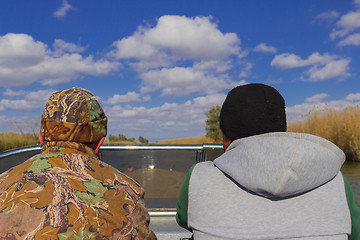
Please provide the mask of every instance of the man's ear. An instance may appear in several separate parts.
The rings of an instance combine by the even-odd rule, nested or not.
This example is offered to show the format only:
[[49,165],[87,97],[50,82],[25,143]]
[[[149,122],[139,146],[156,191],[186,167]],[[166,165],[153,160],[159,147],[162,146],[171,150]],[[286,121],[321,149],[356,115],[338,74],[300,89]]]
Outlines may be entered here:
[[40,133],[39,132],[38,139],[40,143],[41,146],[43,144],[43,140]]
[[225,152],[227,148],[228,148],[232,141],[233,140],[231,140],[227,138],[225,138],[227,137],[223,135],[223,148],[224,152]]
[[103,143],[105,139],[105,137],[102,137],[99,141],[95,150],[95,153],[98,154],[100,147]]

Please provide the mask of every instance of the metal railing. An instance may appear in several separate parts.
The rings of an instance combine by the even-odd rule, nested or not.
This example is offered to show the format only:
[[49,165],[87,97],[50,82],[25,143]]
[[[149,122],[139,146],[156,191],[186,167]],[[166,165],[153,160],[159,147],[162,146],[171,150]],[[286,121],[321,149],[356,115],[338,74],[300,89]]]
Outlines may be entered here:
[[[205,144],[201,145],[103,145],[99,148],[102,150],[199,150],[201,151],[207,149],[222,149],[222,145],[218,144]],[[0,154],[0,159],[9,156],[27,152],[36,151],[40,151],[42,146],[38,145],[34,145],[36,146],[31,146],[5,151],[1,153]]]

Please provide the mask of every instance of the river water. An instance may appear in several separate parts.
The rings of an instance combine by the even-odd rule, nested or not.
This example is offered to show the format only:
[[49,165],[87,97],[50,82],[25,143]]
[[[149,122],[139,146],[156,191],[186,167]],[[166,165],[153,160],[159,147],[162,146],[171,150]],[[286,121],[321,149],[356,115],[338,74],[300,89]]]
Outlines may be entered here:
[[355,199],[358,205],[360,206],[360,162],[354,162],[346,161],[341,170],[344,175],[346,176],[350,183],[352,187],[354,194]]

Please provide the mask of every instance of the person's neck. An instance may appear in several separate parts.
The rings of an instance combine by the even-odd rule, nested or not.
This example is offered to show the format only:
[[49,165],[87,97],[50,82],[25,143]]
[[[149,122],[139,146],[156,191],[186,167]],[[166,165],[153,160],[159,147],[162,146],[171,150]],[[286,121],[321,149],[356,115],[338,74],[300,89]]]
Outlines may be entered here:
[[97,155],[94,150],[94,149],[87,145],[82,143],[65,141],[52,141],[50,142],[44,141],[42,145],[41,146],[41,152],[44,153],[48,152],[51,148],[69,148],[77,151],[90,156],[91,157],[96,157],[97,159]]

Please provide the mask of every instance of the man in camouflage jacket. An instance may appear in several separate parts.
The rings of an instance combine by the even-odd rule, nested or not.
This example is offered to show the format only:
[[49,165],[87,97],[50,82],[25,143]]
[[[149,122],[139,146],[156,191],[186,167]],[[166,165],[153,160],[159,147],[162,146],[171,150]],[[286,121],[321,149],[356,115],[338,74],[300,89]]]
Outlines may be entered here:
[[144,203],[144,191],[136,182],[109,165],[97,159],[99,148],[107,133],[107,118],[98,102],[90,91],[79,88],[73,88],[67,90],[56,92],[49,97],[43,112],[39,138],[42,145],[41,154],[34,157],[0,175],[0,239],[156,239],[155,234],[149,229],[149,216]]

